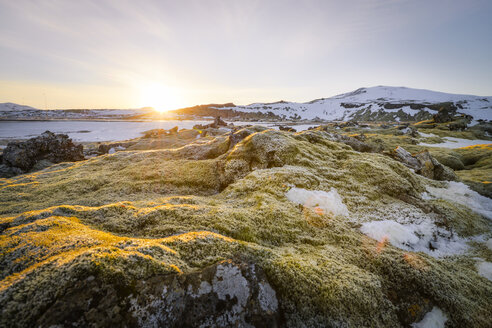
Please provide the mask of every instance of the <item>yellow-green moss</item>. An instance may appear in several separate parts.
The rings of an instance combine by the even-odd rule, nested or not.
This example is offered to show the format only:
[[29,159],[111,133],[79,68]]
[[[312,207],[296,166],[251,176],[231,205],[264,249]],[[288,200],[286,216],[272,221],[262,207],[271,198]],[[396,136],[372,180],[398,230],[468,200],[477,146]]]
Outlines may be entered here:
[[[266,130],[251,135],[230,149],[224,151],[225,138],[202,145],[219,149],[215,158],[192,160],[188,149],[121,152],[71,164],[60,164],[39,172],[0,181],[0,258],[2,277],[0,288],[0,303],[4,309],[0,325],[10,322],[29,323],[71,283],[92,276],[103,281],[123,285],[131,291],[132,281],[157,275],[187,273],[228,258],[246,257],[263,267],[276,291],[288,326],[370,326],[393,327],[401,325],[402,310],[417,319],[425,304],[437,305],[446,312],[453,326],[485,326],[492,315],[492,285],[475,271],[468,256],[435,259],[425,254],[408,252],[368,238],[359,231],[359,224],[367,220],[402,215],[394,209],[418,215],[435,208],[436,222],[445,224],[461,236],[480,234],[490,235],[490,224],[480,216],[448,202],[423,200],[420,195],[428,185],[443,186],[418,175],[386,155],[354,152],[349,146],[332,141],[328,133],[319,130],[291,133]],[[284,195],[292,186],[314,190],[337,189],[350,213],[349,217],[338,217],[292,203]],[[412,137],[389,135],[383,136],[385,147],[402,140],[412,145]],[[467,150],[458,150],[460,156],[468,156]],[[474,249],[483,252],[479,242]]]

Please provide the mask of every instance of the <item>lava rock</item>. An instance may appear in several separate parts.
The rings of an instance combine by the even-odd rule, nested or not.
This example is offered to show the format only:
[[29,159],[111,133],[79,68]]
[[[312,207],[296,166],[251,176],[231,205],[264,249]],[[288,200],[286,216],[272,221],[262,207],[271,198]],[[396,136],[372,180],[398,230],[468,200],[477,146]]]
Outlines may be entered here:
[[[227,260],[193,273],[180,275],[157,276],[141,281],[135,281],[133,286],[115,286],[94,278],[74,284],[59,301],[49,305],[48,310],[36,321],[36,326],[46,327],[55,326],[88,326],[113,327],[279,327],[282,319],[276,293],[267,280],[266,276],[260,267],[245,261]],[[133,293],[121,292],[131,288]]]
[[416,172],[431,179],[442,181],[460,181],[452,169],[440,163],[434,158],[430,154],[428,151],[424,151],[415,155],[415,158],[419,160],[421,164],[421,170]]
[[454,117],[455,112],[456,114],[456,109],[455,109],[448,107],[442,107],[438,112],[438,113],[433,115],[434,122],[437,123],[445,123],[453,121]]
[[279,125],[278,127],[280,131],[295,132],[297,132],[297,130],[293,128],[292,127]]
[[[135,142],[125,142],[121,143],[100,144],[98,147],[97,152],[100,155],[110,153],[111,149],[115,150],[111,153],[113,153],[117,150],[124,150],[129,147],[137,143]],[[90,155],[92,154],[87,154]]]
[[202,130],[209,128],[216,128],[214,129],[221,127],[221,126],[226,127],[229,125],[219,117],[221,116],[217,116],[214,120],[214,122],[207,125],[204,125],[198,124],[194,126],[193,125],[193,129],[197,129]]
[[57,163],[69,161],[78,161],[84,159],[83,149],[83,145],[75,145],[69,137],[65,134],[54,134],[48,130],[39,136],[22,142],[10,142],[3,152],[3,162],[6,166],[18,168],[24,171],[28,171],[34,167],[36,163],[42,160],[46,160],[52,163]]
[[432,157],[428,151],[421,152],[414,155],[411,154],[402,147],[398,147],[392,151],[391,156],[402,163],[406,166],[414,170],[416,173],[431,179],[442,181],[459,181],[459,179],[456,175],[452,169],[440,163],[433,157]]
[[359,138],[352,137],[338,134],[331,134],[331,135],[334,140],[335,141],[343,143],[348,145],[353,149],[360,152],[377,152],[377,149],[371,145],[364,142],[358,139],[365,139],[365,136],[360,135]]
[[398,146],[394,151],[393,155],[395,159],[396,159],[401,162],[406,166],[412,169],[417,172],[418,171],[422,168],[420,161],[402,147]]
[[16,167],[11,167],[4,164],[0,164],[0,178],[9,178],[23,173],[25,172]]

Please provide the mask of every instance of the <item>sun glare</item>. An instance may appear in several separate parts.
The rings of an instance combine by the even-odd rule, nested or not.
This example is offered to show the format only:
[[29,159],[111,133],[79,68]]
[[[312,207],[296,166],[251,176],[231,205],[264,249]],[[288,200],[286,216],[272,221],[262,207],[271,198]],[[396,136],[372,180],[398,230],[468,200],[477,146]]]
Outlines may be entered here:
[[154,108],[156,111],[163,112],[170,110],[177,109],[183,107],[177,90],[168,87],[162,84],[156,83],[151,83],[153,84],[148,84],[142,87],[140,91],[141,103],[143,107],[149,106]]

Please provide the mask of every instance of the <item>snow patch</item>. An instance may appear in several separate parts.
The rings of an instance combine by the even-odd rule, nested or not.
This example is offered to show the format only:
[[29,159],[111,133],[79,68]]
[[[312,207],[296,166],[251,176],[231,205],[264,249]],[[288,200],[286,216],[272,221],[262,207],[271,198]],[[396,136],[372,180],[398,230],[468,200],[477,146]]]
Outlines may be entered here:
[[393,245],[400,247],[406,247],[406,245],[414,244],[418,242],[419,238],[415,235],[415,231],[412,227],[403,225],[397,222],[390,220],[383,221],[377,221],[367,222],[362,225],[361,230],[363,233],[374,239],[379,240],[387,239]]
[[464,183],[451,181],[452,182],[448,182],[448,188],[443,188],[427,187],[428,193],[424,193],[421,198],[425,199],[440,198],[451,202],[460,204],[468,207],[475,212],[481,214],[487,218],[492,220],[492,201],[490,198],[483,196],[472,190],[466,185]]
[[364,222],[360,229],[363,233],[370,237],[379,241],[389,241],[392,245],[404,250],[419,252],[423,252],[434,257],[441,257],[464,253],[468,248],[468,239],[459,237],[444,229],[436,226],[430,219],[426,218],[412,223],[401,223],[391,220]]
[[492,281],[492,263],[490,262],[482,261],[476,264],[479,275],[480,275],[491,281]]
[[[477,145],[488,144],[492,144],[492,141],[488,140],[484,140],[476,139],[474,140],[466,139],[451,137],[443,137],[444,141],[446,142],[433,144],[427,143],[419,143],[420,146],[435,147],[454,149],[459,148]],[[422,135],[424,135],[425,134],[418,132]]]
[[445,323],[447,319],[446,315],[437,307],[433,307],[431,311],[427,313],[421,321],[417,323],[413,323],[412,326],[414,328],[443,328],[445,327]]
[[318,208],[324,211],[329,212],[335,215],[349,216],[349,212],[346,206],[343,202],[341,197],[335,188],[331,188],[329,192],[318,190],[309,190],[293,187],[286,193],[286,197],[291,201],[298,204],[301,204],[306,207],[313,208]]
[[492,238],[491,238],[486,242],[486,246],[488,247],[488,249],[492,251]]

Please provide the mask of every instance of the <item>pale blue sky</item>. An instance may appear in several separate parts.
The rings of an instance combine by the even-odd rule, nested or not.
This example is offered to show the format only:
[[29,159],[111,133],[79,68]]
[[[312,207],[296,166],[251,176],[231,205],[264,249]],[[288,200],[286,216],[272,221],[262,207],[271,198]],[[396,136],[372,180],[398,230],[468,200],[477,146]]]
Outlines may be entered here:
[[233,1],[147,1],[114,0],[80,1],[46,0],[42,1],[0,0],[0,102],[10,101],[43,108],[98,108],[136,107],[151,105],[175,107],[214,102],[234,102],[238,104],[278,100],[305,101],[349,91],[364,86],[387,85],[415,87],[447,92],[492,96],[492,1],[484,0],[455,1],[411,0],[307,1]]

